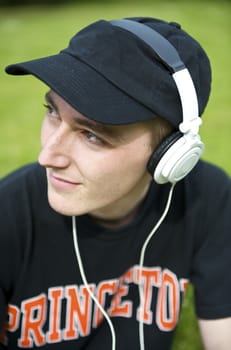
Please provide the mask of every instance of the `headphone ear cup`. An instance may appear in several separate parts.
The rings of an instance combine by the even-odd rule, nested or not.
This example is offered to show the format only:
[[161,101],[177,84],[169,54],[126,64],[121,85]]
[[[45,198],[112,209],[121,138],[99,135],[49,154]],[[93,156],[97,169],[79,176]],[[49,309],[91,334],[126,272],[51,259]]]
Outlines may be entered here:
[[157,147],[152,154],[148,162],[147,168],[152,177],[154,177],[155,170],[160,160],[163,156],[168,150],[176,141],[182,137],[182,133],[179,131],[177,131],[172,134],[166,137]]
[[159,184],[167,183],[168,182],[175,183],[179,181],[187,175],[193,168],[196,165],[200,158],[204,148],[204,146],[200,139],[199,135],[185,134],[180,133],[182,132],[176,132],[165,139],[163,143],[158,147],[151,157],[148,163],[148,169],[151,173],[155,181]]

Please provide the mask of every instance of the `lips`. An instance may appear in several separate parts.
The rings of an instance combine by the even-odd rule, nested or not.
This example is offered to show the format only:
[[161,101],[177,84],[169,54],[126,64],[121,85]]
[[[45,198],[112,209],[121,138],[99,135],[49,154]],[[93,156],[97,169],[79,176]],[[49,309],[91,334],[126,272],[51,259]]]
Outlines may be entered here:
[[65,191],[69,191],[75,189],[78,185],[79,187],[80,183],[69,180],[70,179],[63,178],[52,173],[51,173],[49,174],[48,175],[48,179],[50,183],[54,188]]

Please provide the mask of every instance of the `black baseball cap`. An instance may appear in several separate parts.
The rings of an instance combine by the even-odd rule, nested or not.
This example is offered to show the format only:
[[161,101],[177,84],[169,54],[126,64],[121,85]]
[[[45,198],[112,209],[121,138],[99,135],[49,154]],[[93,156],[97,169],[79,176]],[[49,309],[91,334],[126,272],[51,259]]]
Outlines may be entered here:
[[[71,39],[68,47],[57,54],[50,56],[21,63],[13,64],[6,67],[6,73],[14,75],[20,75],[31,74],[37,77],[63,98],[74,108],[87,117],[101,123],[115,125],[129,124],[153,118],[159,116],[164,118],[177,127],[182,120],[182,112],[180,100],[175,83],[170,73],[160,61],[152,49],[147,46],[142,40],[129,32],[113,25],[110,21],[100,20],[86,27],[80,31]],[[131,18],[129,19],[146,24],[164,36],[177,50],[181,58],[191,75],[197,92],[200,116],[203,112],[209,98],[211,82],[211,72],[209,60],[205,52],[197,41],[188,34],[177,24],[173,22],[169,23],[160,19],[143,18]]]

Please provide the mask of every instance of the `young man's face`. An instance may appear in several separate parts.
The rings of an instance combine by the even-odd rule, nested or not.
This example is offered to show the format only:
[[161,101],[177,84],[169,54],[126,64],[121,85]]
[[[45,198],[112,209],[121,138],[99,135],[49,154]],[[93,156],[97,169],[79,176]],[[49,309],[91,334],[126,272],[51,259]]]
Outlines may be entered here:
[[122,126],[105,126],[88,119],[74,109],[58,95],[51,90],[46,96],[47,106],[47,112],[42,126],[41,135],[42,150],[39,157],[39,163],[47,168],[48,196],[50,205],[57,211],[65,215],[79,215],[89,213],[100,219],[109,220],[119,219],[131,212],[143,198],[152,179],[145,168],[152,151],[152,143],[153,132],[146,122]]

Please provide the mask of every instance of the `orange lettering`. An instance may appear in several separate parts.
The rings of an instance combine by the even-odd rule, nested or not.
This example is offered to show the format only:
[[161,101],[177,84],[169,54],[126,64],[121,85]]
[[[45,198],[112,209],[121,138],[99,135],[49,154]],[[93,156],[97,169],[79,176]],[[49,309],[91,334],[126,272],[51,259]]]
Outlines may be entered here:
[[[142,283],[143,299],[141,302],[142,308],[142,310],[140,306],[138,309],[137,314],[137,319],[140,320],[141,318],[141,310],[142,312],[142,321],[148,324],[151,324],[153,319],[153,313],[151,310],[151,304],[153,292],[153,286],[158,287],[160,286],[160,268],[143,268],[141,272],[141,280],[139,283]],[[140,274],[138,274],[138,280],[140,275]]]
[[[106,294],[110,294],[111,295],[115,293],[118,285],[118,281],[113,280],[111,281],[101,282],[98,287],[97,290],[97,299],[104,309],[106,298]],[[96,304],[94,315],[93,323],[93,327],[97,327],[102,320],[103,318],[103,316],[100,310]]]
[[161,286],[158,293],[156,322],[159,328],[164,331],[171,331],[176,325],[178,320],[180,304],[180,297],[179,284],[175,274],[170,271],[166,269],[162,274],[162,281]]
[[[84,336],[88,335],[90,331],[91,317],[92,299],[87,290],[85,286],[81,286],[79,292],[77,286],[67,286],[65,289],[65,295],[67,299],[67,304],[66,329],[64,335],[65,340],[76,339],[79,335]],[[88,287],[93,291],[93,285]]]
[[18,308],[19,307],[17,307],[13,305],[9,305],[8,308],[8,318],[7,329],[12,332],[16,331],[17,327],[18,329],[19,321],[20,312]]
[[132,307],[132,302],[130,301],[122,302],[121,299],[122,297],[127,295],[129,290],[129,286],[123,284],[130,282],[131,282],[132,276],[131,270],[127,270],[129,271],[123,275],[119,282],[119,288],[116,293],[111,303],[111,307],[108,311],[111,317],[112,316],[116,316],[131,317]]
[[44,325],[46,313],[46,296],[42,294],[41,295],[27,300],[22,303],[22,309],[23,315],[21,331],[21,337],[18,341],[18,347],[33,347],[34,342],[38,346],[44,345],[45,341],[45,336],[42,330],[42,326]]
[[50,343],[58,342],[61,340],[61,336],[62,334],[60,329],[60,325],[61,305],[61,301],[63,297],[63,287],[57,287],[53,288],[50,288],[48,293],[48,297],[50,301],[50,315],[49,330],[47,334],[47,341]]

